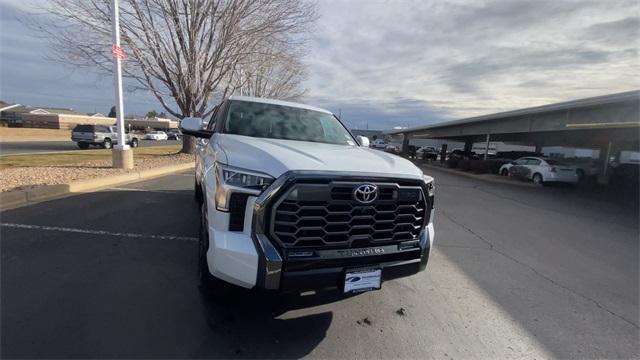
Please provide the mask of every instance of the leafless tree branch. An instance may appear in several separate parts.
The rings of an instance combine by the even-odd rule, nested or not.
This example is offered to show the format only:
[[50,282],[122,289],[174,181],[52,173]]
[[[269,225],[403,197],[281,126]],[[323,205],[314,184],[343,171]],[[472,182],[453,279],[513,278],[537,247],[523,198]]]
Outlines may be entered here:
[[[136,88],[151,92],[166,111],[179,118],[209,114],[218,99],[241,88],[251,95],[287,99],[294,99],[303,95],[302,83],[306,78],[306,71],[302,61],[306,36],[317,17],[315,3],[307,0],[120,0],[121,41],[128,54],[123,69],[125,76],[137,82]],[[90,67],[100,74],[106,75],[112,72],[110,0],[50,0],[43,8],[45,15],[34,15],[24,20],[32,27],[38,30],[51,41],[51,58],[79,67]],[[193,146],[190,141],[185,141],[185,150],[192,151]]]

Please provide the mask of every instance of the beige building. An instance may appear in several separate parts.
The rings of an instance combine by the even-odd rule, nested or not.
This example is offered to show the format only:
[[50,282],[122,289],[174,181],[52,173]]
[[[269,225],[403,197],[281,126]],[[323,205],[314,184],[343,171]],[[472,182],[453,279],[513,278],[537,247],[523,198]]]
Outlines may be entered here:
[[[105,116],[99,113],[83,113],[70,108],[41,108],[28,106],[17,104],[10,104],[0,101],[0,120],[9,126],[16,127],[58,129],[72,129],[79,124],[106,125],[115,125],[116,119]],[[145,119],[125,119],[125,127],[138,130],[146,130],[150,129],[159,130],[166,130],[178,128],[178,121],[162,118],[149,118]]]
[[[114,118],[84,115],[48,114],[22,114],[22,127],[35,128],[64,129],[72,129],[79,124],[108,125],[115,125],[116,119]],[[178,128],[178,121],[156,118],[158,119],[125,119],[125,126],[140,130],[150,129],[165,130]]]

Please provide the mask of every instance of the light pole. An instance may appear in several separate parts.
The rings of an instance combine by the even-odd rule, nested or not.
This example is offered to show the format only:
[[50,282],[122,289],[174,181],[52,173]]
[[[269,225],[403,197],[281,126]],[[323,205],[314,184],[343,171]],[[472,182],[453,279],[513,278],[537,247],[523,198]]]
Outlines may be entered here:
[[126,143],[124,120],[124,111],[122,89],[122,68],[121,63],[125,58],[124,50],[120,46],[119,17],[118,0],[112,0],[111,17],[112,15],[112,51],[114,59],[114,75],[115,85],[117,129],[117,133],[118,143],[113,147],[112,154],[113,168],[118,168],[129,169],[133,168],[133,152]]

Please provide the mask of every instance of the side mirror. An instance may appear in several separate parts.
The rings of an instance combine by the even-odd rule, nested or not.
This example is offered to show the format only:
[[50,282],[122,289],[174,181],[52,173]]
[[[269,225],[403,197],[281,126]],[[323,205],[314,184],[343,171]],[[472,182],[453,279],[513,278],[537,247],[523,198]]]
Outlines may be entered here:
[[199,131],[203,129],[204,125],[203,119],[198,117],[184,117],[180,123],[180,126],[181,130],[192,131]]
[[186,117],[181,120],[180,125],[180,130],[185,134],[190,135],[201,138],[208,138],[212,135],[210,132],[205,130],[205,124],[202,118],[196,117]]
[[356,138],[361,147],[368,147],[370,146],[370,142],[368,138],[364,136],[357,136]]

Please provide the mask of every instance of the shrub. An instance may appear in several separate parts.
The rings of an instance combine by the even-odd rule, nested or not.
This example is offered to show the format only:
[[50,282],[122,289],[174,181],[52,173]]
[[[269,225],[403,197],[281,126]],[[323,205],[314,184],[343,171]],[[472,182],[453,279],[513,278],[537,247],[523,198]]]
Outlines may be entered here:
[[463,159],[459,159],[458,162],[458,168],[459,168],[464,171],[468,171],[470,170],[471,162],[474,160]]
[[459,158],[450,158],[445,161],[445,163],[446,167],[450,168],[454,168],[458,167]]
[[488,160],[472,160],[474,161],[470,161],[470,170],[476,173],[483,174],[481,173],[486,173],[490,171],[489,166],[490,164]]
[[508,163],[512,161],[511,160],[505,159],[492,159],[489,168],[489,172],[495,174],[499,174],[500,169],[503,165]]

